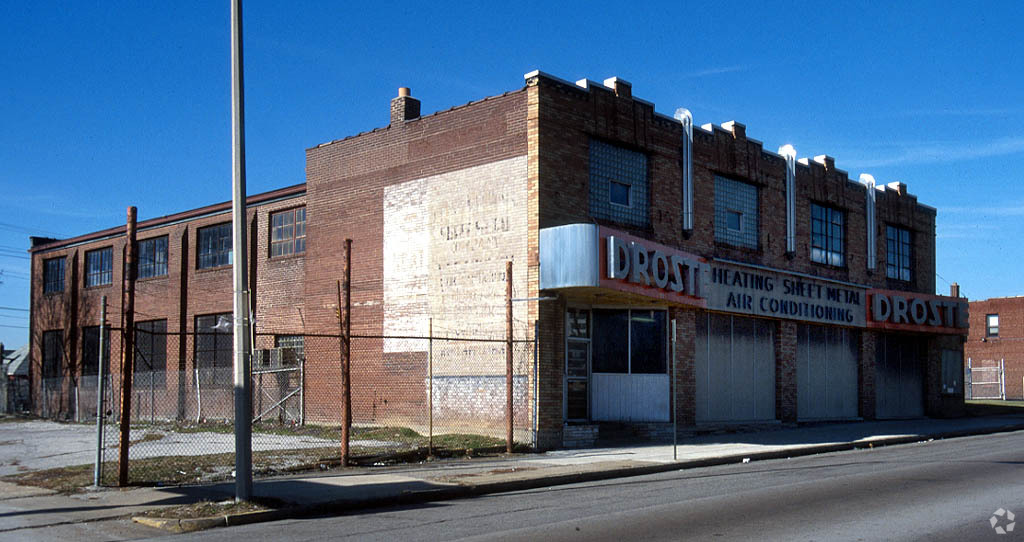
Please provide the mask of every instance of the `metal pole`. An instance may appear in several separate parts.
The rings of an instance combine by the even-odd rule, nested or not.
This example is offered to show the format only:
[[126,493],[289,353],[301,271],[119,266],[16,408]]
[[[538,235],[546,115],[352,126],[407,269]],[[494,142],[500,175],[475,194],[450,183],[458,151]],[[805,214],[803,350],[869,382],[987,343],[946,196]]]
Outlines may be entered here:
[[433,371],[433,345],[432,318],[429,318],[428,323],[428,413],[428,455],[432,456],[433,452],[432,440],[433,432],[433,385],[432,381]]
[[249,501],[252,495],[252,475],[251,420],[252,416],[249,311],[247,300],[246,209],[245,202],[246,194],[244,123],[243,41],[242,30],[242,0],[231,0],[231,61],[232,83],[232,160],[233,164],[232,203],[233,235],[232,240],[234,293],[234,388],[236,501]]
[[201,397],[200,380],[199,367],[194,368],[196,385],[197,405],[197,413],[196,424],[200,423],[201,419]]
[[512,294],[512,261],[508,261],[506,265],[506,276],[507,280],[506,287],[506,449],[507,453],[512,454],[513,444],[513,329]]
[[99,332],[99,339],[97,379],[97,436],[96,455],[94,471],[94,486],[98,487],[101,483],[102,473],[103,449],[103,424],[104,420],[103,411],[103,397],[104,389],[103,385],[104,373],[103,368],[104,350],[107,346],[104,339],[104,334],[106,318],[107,297],[104,295],[101,302],[101,310]]
[[304,350],[300,361],[299,370],[299,383],[300,387],[299,396],[299,425],[304,427],[304,396],[305,378],[304,371],[305,359]]
[[539,341],[538,337],[539,333],[539,320],[535,320],[534,325],[533,354],[533,432],[533,446],[536,450],[538,443],[539,423],[538,416],[538,393],[539,389],[538,378],[538,363]]
[[125,266],[125,285],[123,327],[123,345],[121,363],[121,380],[119,454],[119,469],[118,482],[121,487],[128,484],[128,475],[130,440],[131,404],[135,350],[134,335],[135,272],[137,268],[135,258],[137,209],[130,206],[127,210]]
[[676,406],[678,392],[677,387],[676,372],[677,368],[676,359],[676,347],[677,325],[676,319],[671,319],[671,348],[670,348],[672,364],[672,384],[670,388],[672,391],[671,401],[672,407],[673,429],[673,461],[677,460],[678,421]]

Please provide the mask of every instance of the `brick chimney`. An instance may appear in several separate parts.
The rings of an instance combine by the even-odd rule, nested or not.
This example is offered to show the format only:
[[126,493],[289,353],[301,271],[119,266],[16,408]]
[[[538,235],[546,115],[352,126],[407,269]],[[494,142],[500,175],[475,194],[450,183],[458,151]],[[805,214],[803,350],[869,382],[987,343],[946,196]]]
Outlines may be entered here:
[[419,118],[420,114],[420,101],[410,96],[410,89],[407,87],[400,87],[398,96],[391,101],[390,115],[390,124],[394,125],[402,122],[414,119]]

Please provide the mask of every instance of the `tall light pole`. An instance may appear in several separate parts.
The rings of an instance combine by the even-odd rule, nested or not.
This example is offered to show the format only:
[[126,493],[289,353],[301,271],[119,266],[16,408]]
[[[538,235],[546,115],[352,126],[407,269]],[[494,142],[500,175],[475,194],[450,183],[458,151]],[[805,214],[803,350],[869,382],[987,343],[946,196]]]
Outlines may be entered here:
[[248,501],[252,498],[251,411],[251,365],[249,337],[250,320],[247,298],[246,211],[243,66],[242,39],[242,0],[231,0],[231,43],[232,97],[232,153],[233,157],[232,212],[233,234],[232,238],[234,301],[234,388],[236,501]]

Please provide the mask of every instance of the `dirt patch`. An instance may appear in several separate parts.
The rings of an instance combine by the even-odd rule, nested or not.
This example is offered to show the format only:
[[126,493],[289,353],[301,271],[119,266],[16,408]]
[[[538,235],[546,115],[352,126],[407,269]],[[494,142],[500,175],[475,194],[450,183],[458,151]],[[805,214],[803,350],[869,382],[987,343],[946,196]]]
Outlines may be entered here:
[[144,517],[182,519],[208,518],[272,510],[281,508],[281,502],[257,499],[252,501],[238,502],[231,500],[217,502],[211,501],[203,501],[192,504],[149,510],[139,516]]

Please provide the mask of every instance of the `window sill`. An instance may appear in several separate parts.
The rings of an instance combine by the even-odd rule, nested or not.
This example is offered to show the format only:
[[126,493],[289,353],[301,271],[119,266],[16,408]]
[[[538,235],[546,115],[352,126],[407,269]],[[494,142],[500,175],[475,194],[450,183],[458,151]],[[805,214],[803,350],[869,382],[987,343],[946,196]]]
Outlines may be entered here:
[[165,273],[166,274],[152,276],[148,277],[140,277],[136,279],[136,282],[147,282],[159,280],[163,279],[167,279],[170,275]]
[[300,259],[304,259],[305,255],[305,251],[297,253],[294,253],[286,255],[273,256],[269,256],[267,260],[269,262],[279,262]]
[[113,285],[112,281],[111,283],[107,283],[103,284],[95,285],[84,286],[83,289],[88,290],[96,290],[105,288],[109,288]]
[[203,273],[219,271],[228,270],[232,269],[232,264],[221,265],[221,266],[201,268],[196,268],[196,273]]

